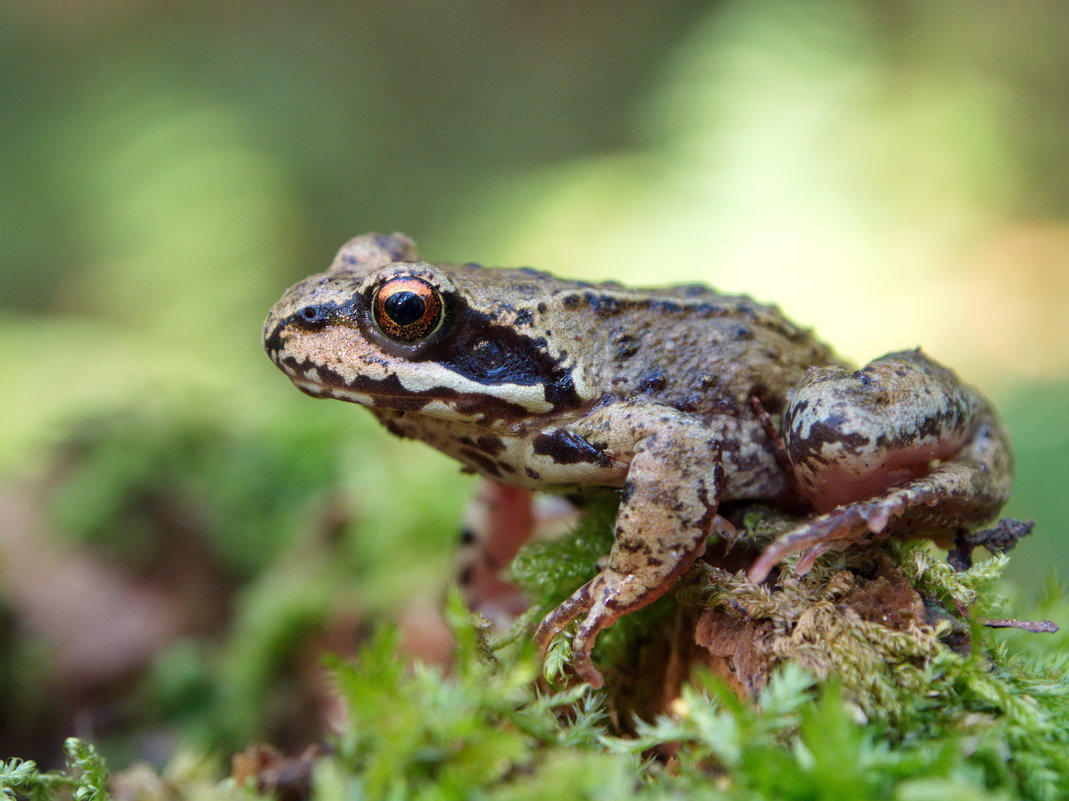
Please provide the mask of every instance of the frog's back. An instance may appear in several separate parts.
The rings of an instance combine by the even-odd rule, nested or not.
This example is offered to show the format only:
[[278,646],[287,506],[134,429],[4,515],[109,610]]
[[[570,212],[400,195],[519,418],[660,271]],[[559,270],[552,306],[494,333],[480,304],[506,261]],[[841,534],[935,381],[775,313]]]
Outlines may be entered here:
[[570,369],[579,393],[591,399],[644,398],[699,414],[734,414],[756,394],[771,412],[780,411],[787,391],[810,366],[836,363],[833,353],[806,330],[789,322],[775,306],[760,304],[746,296],[721,294],[701,284],[649,289],[630,289],[614,283],[593,284],[562,280],[528,270],[488,270],[499,292],[523,284],[525,276],[535,280],[531,299],[515,309],[514,324],[544,341],[552,356]]

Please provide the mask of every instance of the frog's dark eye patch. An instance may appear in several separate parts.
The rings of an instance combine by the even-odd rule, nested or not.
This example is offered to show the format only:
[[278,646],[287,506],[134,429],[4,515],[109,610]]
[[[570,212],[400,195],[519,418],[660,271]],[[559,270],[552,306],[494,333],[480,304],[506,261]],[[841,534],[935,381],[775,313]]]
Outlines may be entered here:
[[425,339],[437,331],[444,318],[444,304],[440,292],[423,279],[412,277],[402,277],[388,280],[375,291],[372,301],[372,314],[376,327],[388,338],[406,344]]

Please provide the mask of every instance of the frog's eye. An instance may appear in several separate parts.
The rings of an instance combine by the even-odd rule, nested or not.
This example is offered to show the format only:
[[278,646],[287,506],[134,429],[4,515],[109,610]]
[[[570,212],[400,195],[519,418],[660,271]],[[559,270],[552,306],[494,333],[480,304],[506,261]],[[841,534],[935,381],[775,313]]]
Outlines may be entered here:
[[390,338],[403,343],[412,343],[428,337],[438,329],[444,317],[442,297],[438,290],[422,279],[413,277],[391,279],[377,289],[374,295],[372,306],[374,321],[382,333]]

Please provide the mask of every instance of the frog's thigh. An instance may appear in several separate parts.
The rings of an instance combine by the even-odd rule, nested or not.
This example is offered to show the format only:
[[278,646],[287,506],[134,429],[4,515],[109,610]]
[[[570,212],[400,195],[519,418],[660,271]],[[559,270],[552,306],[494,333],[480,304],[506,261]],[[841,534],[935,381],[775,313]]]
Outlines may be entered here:
[[751,578],[761,581],[781,558],[795,552],[813,549],[799,565],[803,570],[822,550],[892,533],[939,534],[972,527],[991,519],[1008,497],[1012,474],[1009,442],[985,400],[947,370],[917,351],[886,355],[854,374],[840,368],[811,370],[799,390],[792,394],[785,417],[785,442],[800,490],[824,514],[784,535],[767,549],[751,569]]
[[789,394],[784,417],[783,440],[797,487],[818,511],[827,511],[843,504],[867,498],[888,487],[928,472],[931,460],[953,458],[967,442],[986,403],[973,389],[961,383],[954,374],[917,350],[885,355],[854,372],[839,366],[811,368]]
[[601,678],[589,661],[596,634],[630,611],[644,607],[664,594],[703,551],[723,486],[723,469],[719,460],[720,438],[717,429],[699,418],[654,404],[617,404],[596,413],[570,429],[591,442],[603,443],[616,454],[632,454],[617,517],[614,542],[605,568],[544,620],[535,637],[543,647],[573,618],[586,613],[573,640],[573,665],[581,678],[599,687]]

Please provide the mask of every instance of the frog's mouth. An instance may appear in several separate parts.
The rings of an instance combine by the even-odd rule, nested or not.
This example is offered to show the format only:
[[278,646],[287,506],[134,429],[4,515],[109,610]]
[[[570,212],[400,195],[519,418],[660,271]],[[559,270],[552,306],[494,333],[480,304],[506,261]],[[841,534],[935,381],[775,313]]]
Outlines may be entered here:
[[346,374],[309,362],[301,363],[291,356],[276,362],[299,390],[312,397],[335,399],[358,404],[373,409],[387,409],[421,414],[454,421],[486,423],[492,420],[507,422],[550,413],[554,405],[545,399],[543,387],[514,385],[483,386],[461,376],[452,377],[450,383],[432,381],[421,371],[419,377],[405,376],[407,383],[397,371],[379,379],[362,373]]

